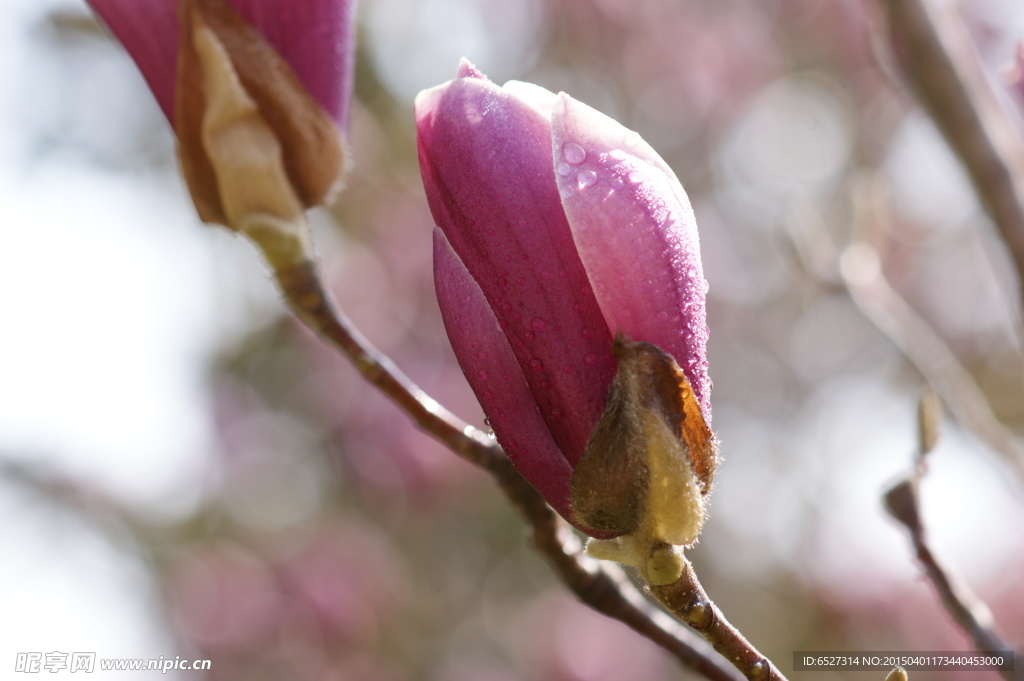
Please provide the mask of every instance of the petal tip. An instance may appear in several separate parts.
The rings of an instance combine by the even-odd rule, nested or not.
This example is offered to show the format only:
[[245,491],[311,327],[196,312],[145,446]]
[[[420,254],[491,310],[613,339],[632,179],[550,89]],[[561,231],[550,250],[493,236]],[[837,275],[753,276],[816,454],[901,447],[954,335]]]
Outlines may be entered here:
[[478,69],[466,58],[461,57],[456,76],[458,78],[475,78],[484,80],[488,80],[487,76]]

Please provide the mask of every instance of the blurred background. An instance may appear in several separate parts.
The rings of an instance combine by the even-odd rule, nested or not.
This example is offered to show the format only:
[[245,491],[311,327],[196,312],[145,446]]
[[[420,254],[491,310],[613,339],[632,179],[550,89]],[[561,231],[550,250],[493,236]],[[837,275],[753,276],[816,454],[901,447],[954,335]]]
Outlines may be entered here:
[[[285,312],[254,248],[220,229],[200,225],[178,175],[170,130],[125,52],[107,37],[81,0],[0,0],[0,512],[0,669],[11,669],[17,652],[94,651],[101,658],[210,658],[212,672],[170,672],[166,678],[410,681],[640,681],[693,678],[653,645],[576,603],[527,544],[524,527],[490,479],[432,441]],[[350,133],[357,164],[335,209],[313,214],[316,241],[336,296],[364,333],[436,399],[481,428],[484,420],[448,346],[432,290],[430,218],[416,165],[412,99],[419,90],[449,80],[464,55],[498,83],[517,78],[567,92],[640,132],[675,169],[695,205],[707,280],[714,421],[723,457],[702,541],[690,554],[710,595],[753,643],[790,674],[793,650],[971,650],[923,578],[904,532],[884,515],[881,494],[910,468],[916,448],[916,403],[927,382],[912,362],[866,317],[841,283],[838,255],[855,239],[871,244],[892,287],[940,337],[976,381],[1019,452],[1024,431],[1024,366],[1016,274],[956,160],[892,72],[874,4],[857,0],[366,0],[359,9],[358,68]],[[938,556],[988,601],[1001,632],[1018,646],[1024,639],[1024,480],[985,441],[948,419],[922,488],[925,523]],[[962,0],[957,5],[997,88],[1024,33],[1024,7],[1016,0]],[[1024,107],[1006,88],[1006,106]],[[874,672],[834,676],[880,679]]]

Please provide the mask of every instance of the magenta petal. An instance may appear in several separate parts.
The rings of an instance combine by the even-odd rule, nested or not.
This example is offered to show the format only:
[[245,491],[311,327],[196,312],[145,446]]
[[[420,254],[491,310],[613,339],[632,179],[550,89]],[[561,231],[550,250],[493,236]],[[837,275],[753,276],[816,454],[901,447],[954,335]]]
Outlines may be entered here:
[[289,64],[312,97],[320,104],[342,129],[346,127],[353,84],[355,0],[227,0],[274,47]]
[[554,439],[570,463],[576,463],[602,411],[616,363],[611,353],[611,336],[575,248],[554,181],[549,120],[529,104],[479,77],[462,77],[418,95],[416,105],[420,164],[428,201],[435,220],[485,296],[511,346]]
[[89,4],[119,41],[123,44],[143,75],[166,117],[173,125],[174,95],[179,30],[177,15],[178,0],[87,0]]
[[440,230],[434,229],[434,278],[438,301],[446,329],[460,366],[488,418],[498,440],[510,459],[526,480],[564,517],[569,517],[568,496],[572,468],[559,450],[541,415],[518,362],[482,292]]
[[697,227],[689,201],[673,172],[648,144],[616,121],[562,93],[552,114],[552,138],[559,191],[579,252],[610,330],[624,333],[634,340],[654,343],[675,357],[690,381],[708,424],[711,420],[710,383],[707,372],[706,345],[708,338],[705,310],[706,285],[701,265]]
[[[346,123],[352,88],[354,36],[354,0],[226,0],[272,44],[289,64],[311,95],[343,129]],[[174,96],[179,30],[177,11],[181,0],[87,0],[115,36],[126,48],[141,71],[168,120],[174,122]]]

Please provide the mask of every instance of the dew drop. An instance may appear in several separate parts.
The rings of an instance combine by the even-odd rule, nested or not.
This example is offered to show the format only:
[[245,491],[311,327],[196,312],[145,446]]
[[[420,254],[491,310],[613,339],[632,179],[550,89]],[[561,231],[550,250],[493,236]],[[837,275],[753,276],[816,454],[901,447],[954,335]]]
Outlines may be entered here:
[[562,411],[561,409],[556,407],[552,409],[551,415],[556,418],[560,417],[562,415]]
[[597,356],[593,353],[587,353],[584,358],[584,363],[587,365],[594,365],[597,361]]
[[482,350],[478,353],[478,359],[483,360],[487,358],[487,352]]
[[563,145],[563,154],[567,162],[574,165],[578,165],[584,162],[586,158],[586,152],[580,145],[570,142]]
[[562,366],[563,373],[568,374],[569,374],[573,373],[574,369],[574,367],[570,364],[566,364]]
[[577,182],[580,189],[586,188],[595,184],[597,180],[596,172],[592,170],[582,170],[577,175]]
[[612,160],[619,161],[626,159],[626,153],[619,149],[615,149],[610,151],[608,155]]
[[488,380],[489,377],[486,369],[482,369],[478,371],[478,377],[482,380]]
[[533,319],[531,325],[533,330],[539,333],[544,332],[547,328],[547,322],[543,319],[538,317]]
[[589,339],[593,337],[594,333],[592,329],[588,328],[584,328],[582,331],[582,335],[584,339]]
[[501,277],[499,278],[498,278],[496,283],[499,287],[503,288],[507,286],[507,281],[505,278]]
[[543,362],[540,359],[534,358],[530,360],[530,367],[535,373],[539,373],[543,372],[544,368]]
[[656,319],[660,321],[667,321],[669,317],[669,315],[667,311],[661,310],[663,311],[659,311],[656,315]]
[[573,195],[573,191],[572,187],[566,184],[561,184],[559,187],[559,193],[562,199],[567,199]]
[[527,342],[531,342],[535,339],[535,334],[531,331],[527,331],[524,333],[524,337]]
[[624,181],[621,176],[616,176],[611,179],[609,184],[613,190],[621,189],[624,185]]
[[560,162],[556,165],[556,169],[559,175],[563,176],[567,176],[570,174],[571,170],[570,166],[564,162]]
[[642,181],[643,177],[642,172],[638,169],[632,169],[628,174],[628,181],[632,184],[636,184]]
[[703,279],[702,284],[702,289],[704,294],[708,293],[710,287],[709,282],[705,279]]
[[624,142],[626,146],[632,147],[639,143],[640,139],[640,135],[634,131],[629,131],[624,138]]

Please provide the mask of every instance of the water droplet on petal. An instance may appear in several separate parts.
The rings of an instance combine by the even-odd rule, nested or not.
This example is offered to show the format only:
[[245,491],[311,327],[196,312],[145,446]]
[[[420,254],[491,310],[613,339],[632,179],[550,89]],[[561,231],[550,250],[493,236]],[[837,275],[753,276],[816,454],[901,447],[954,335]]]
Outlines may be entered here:
[[564,365],[563,365],[562,369],[565,374],[569,374],[573,373],[574,369],[574,367],[570,364],[566,364]]
[[661,310],[663,311],[659,311],[656,315],[656,319],[660,321],[665,321],[668,319],[669,315],[667,311]]
[[619,161],[626,159],[626,154],[624,151],[617,149],[610,151],[608,155],[612,160]]
[[540,359],[534,358],[530,360],[530,367],[535,373],[539,373],[543,372],[544,368],[543,362]]
[[533,318],[531,325],[533,330],[539,333],[544,332],[547,327],[547,322],[542,318]]
[[624,139],[624,144],[631,147],[636,145],[641,140],[640,136],[637,132],[633,131],[629,131],[626,135]]
[[584,162],[586,158],[586,151],[578,144],[568,142],[563,145],[563,154],[567,162],[574,165],[578,165]]
[[572,187],[567,184],[561,184],[559,187],[559,193],[561,198],[565,199],[569,198],[573,195],[573,191]]
[[705,279],[703,279],[702,284],[702,289],[704,294],[708,293],[710,287],[709,282]]
[[566,163],[560,162],[556,165],[556,169],[559,175],[564,176],[562,177],[570,175],[571,170],[570,166]]
[[577,182],[580,189],[586,188],[595,184],[597,180],[596,172],[592,170],[585,170],[579,172],[577,175]]
[[584,358],[584,363],[587,365],[594,365],[597,361],[597,356],[593,353],[587,353]]
[[488,373],[486,369],[482,369],[478,371],[478,377],[482,380],[488,380]]
[[632,169],[628,174],[628,181],[632,184],[636,184],[642,181],[643,177],[643,173],[638,169]]
[[535,339],[535,334],[531,331],[526,331],[524,334],[525,339],[527,342],[531,342]]
[[621,176],[616,176],[611,179],[609,184],[613,190],[621,189],[624,185],[624,181]]

